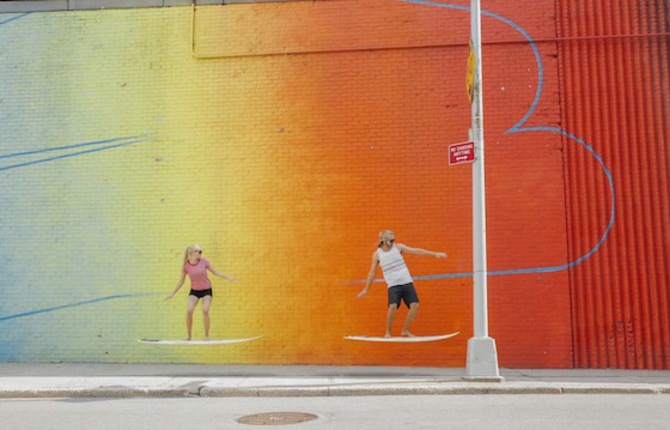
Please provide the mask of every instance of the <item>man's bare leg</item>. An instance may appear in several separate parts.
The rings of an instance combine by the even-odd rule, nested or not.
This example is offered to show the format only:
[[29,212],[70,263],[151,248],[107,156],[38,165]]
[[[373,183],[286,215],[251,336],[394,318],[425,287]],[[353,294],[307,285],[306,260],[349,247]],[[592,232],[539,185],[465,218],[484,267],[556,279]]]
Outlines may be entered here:
[[409,327],[413,321],[417,313],[419,308],[419,302],[410,303],[410,307],[402,330],[401,335],[405,337],[416,337],[408,331]]
[[398,307],[397,304],[391,304],[388,309],[387,316],[387,327],[386,332],[384,337],[388,338],[391,337],[391,331],[396,312]]

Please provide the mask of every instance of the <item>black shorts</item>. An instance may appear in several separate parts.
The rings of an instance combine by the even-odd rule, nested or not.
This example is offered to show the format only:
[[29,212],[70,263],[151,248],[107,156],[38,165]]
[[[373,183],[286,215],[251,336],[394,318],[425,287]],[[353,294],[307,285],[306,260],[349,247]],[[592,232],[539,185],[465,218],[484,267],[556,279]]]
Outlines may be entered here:
[[413,282],[408,284],[393,286],[388,289],[388,305],[396,304],[399,308],[401,301],[404,301],[406,306],[409,308],[410,304],[419,302],[418,296],[414,287]]
[[190,296],[194,296],[198,298],[202,298],[206,296],[212,296],[213,298],[213,292],[211,288],[210,289],[204,290],[195,290],[191,289],[189,294]]

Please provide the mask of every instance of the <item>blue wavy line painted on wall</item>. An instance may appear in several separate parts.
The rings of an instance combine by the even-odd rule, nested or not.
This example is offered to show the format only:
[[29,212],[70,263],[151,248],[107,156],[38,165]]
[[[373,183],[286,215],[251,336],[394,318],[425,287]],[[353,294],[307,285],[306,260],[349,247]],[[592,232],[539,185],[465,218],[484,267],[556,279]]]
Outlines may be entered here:
[[127,140],[133,140],[142,138],[146,138],[146,135],[136,135],[134,136],[120,137],[81,143],[57,147],[51,148],[45,148],[23,152],[0,155],[0,159],[11,158],[22,156],[58,151],[93,146],[104,145],[102,144],[117,142]]
[[14,21],[25,17],[29,15],[31,13],[29,12],[25,13],[24,13],[14,16],[3,21],[0,21],[0,26]]
[[[616,219],[615,189],[612,174],[605,164],[601,156],[589,145],[582,139],[560,128],[548,126],[522,127],[532,115],[538,106],[542,93],[544,81],[544,72],[543,65],[538,47],[530,35],[518,24],[498,14],[487,11],[482,11],[482,15],[498,20],[510,26],[520,33],[528,42],[534,54],[538,70],[538,83],[535,97],[528,111],[517,124],[516,124],[505,132],[510,134],[514,133],[547,132],[560,134],[577,143],[593,155],[600,165],[609,183],[611,200],[610,220],[603,234],[597,243],[589,252],[577,259],[566,264],[551,266],[492,271],[487,272],[489,276],[496,276],[516,274],[543,273],[554,272],[568,269],[585,261],[598,251],[607,239]],[[424,0],[400,0],[402,1],[422,5],[438,7],[470,12],[470,7],[461,5],[441,3]],[[442,279],[472,277],[472,272],[418,276],[413,279],[417,280]],[[377,283],[383,279],[375,279]]]
[[[82,151],[68,153],[61,155],[24,162],[0,167],[0,171],[3,171],[53,161],[59,160],[106,150],[113,149],[145,142],[151,140],[144,136],[132,136],[128,137],[122,137],[65,146],[54,148],[50,148],[3,155],[0,155],[0,160],[17,157],[57,151],[64,151],[76,148],[95,146],[95,148]],[[105,144],[119,142],[113,145],[101,146]]]
[[44,313],[57,311],[69,308],[77,307],[114,300],[132,298],[140,298],[158,295],[158,293],[144,293],[140,294],[124,294],[101,297],[85,301],[56,306],[47,308],[30,311],[12,315],[0,317],[0,323],[14,319],[32,316]]

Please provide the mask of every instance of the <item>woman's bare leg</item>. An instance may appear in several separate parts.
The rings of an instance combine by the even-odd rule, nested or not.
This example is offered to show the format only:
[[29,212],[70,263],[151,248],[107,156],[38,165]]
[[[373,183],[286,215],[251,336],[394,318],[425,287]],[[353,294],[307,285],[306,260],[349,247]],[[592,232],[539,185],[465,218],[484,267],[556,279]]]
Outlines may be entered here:
[[204,296],[203,299],[203,316],[204,328],[205,340],[209,340],[210,325],[210,321],[209,310],[212,298],[212,296]]
[[198,302],[199,298],[195,297],[196,296],[189,295],[188,299],[187,312],[186,324],[187,328],[187,340],[192,340],[193,313],[195,308]]

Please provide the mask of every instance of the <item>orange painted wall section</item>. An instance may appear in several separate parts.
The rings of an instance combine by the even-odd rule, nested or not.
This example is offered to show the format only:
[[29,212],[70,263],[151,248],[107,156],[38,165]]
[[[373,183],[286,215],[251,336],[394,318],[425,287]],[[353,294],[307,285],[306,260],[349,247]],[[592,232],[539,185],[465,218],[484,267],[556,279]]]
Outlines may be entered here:
[[[271,198],[278,203],[269,215],[286,224],[264,244],[291,249],[282,264],[290,265],[294,256],[309,251],[315,262],[310,272],[296,272],[294,288],[317,275],[323,280],[309,287],[315,293],[292,295],[291,305],[304,321],[319,321],[318,333],[289,325],[309,345],[320,344],[321,349],[306,348],[300,361],[378,364],[435,365],[463,366],[467,339],[472,334],[472,281],[469,276],[417,282],[422,304],[415,330],[428,334],[461,330],[462,336],[447,344],[428,344],[414,348],[342,343],[337,334],[382,334],[385,318],[385,287],[380,283],[365,300],[354,299],[362,284],[349,281],[365,279],[378,231],[392,227],[401,243],[449,252],[446,264],[419,257],[407,257],[413,275],[454,274],[471,272],[471,170],[469,166],[448,167],[447,144],[467,140],[470,116],[464,85],[469,33],[468,11],[418,4],[369,0],[355,2],[328,2],[258,5],[253,9],[276,20],[244,32],[243,23],[249,23],[248,9],[221,8],[202,16],[196,11],[195,54],[211,61],[241,61],[273,64],[267,73],[281,76],[276,95],[286,106],[267,122],[281,138],[264,149],[273,161],[268,178],[280,177],[281,181],[269,180],[252,199],[259,203]],[[561,138],[555,133],[505,133],[528,112],[538,89],[538,64],[529,43],[516,28],[493,16],[487,16],[484,25],[489,255],[489,268],[494,271],[534,268],[566,264],[564,195]],[[498,340],[501,365],[519,367],[568,367],[572,365],[568,272],[550,273],[505,275],[490,278],[491,334]],[[540,44],[544,75],[542,99],[528,125],[557,125],[560,121],[556,44]],[[530,8],[508,2],[491,13],[512,18],[539,39],[552,36],[553,1],[542,1]],[[242,45],[228,44],[229,36],[243,31]],[[278,320],[288,322],[284,306],[275,310]]]

